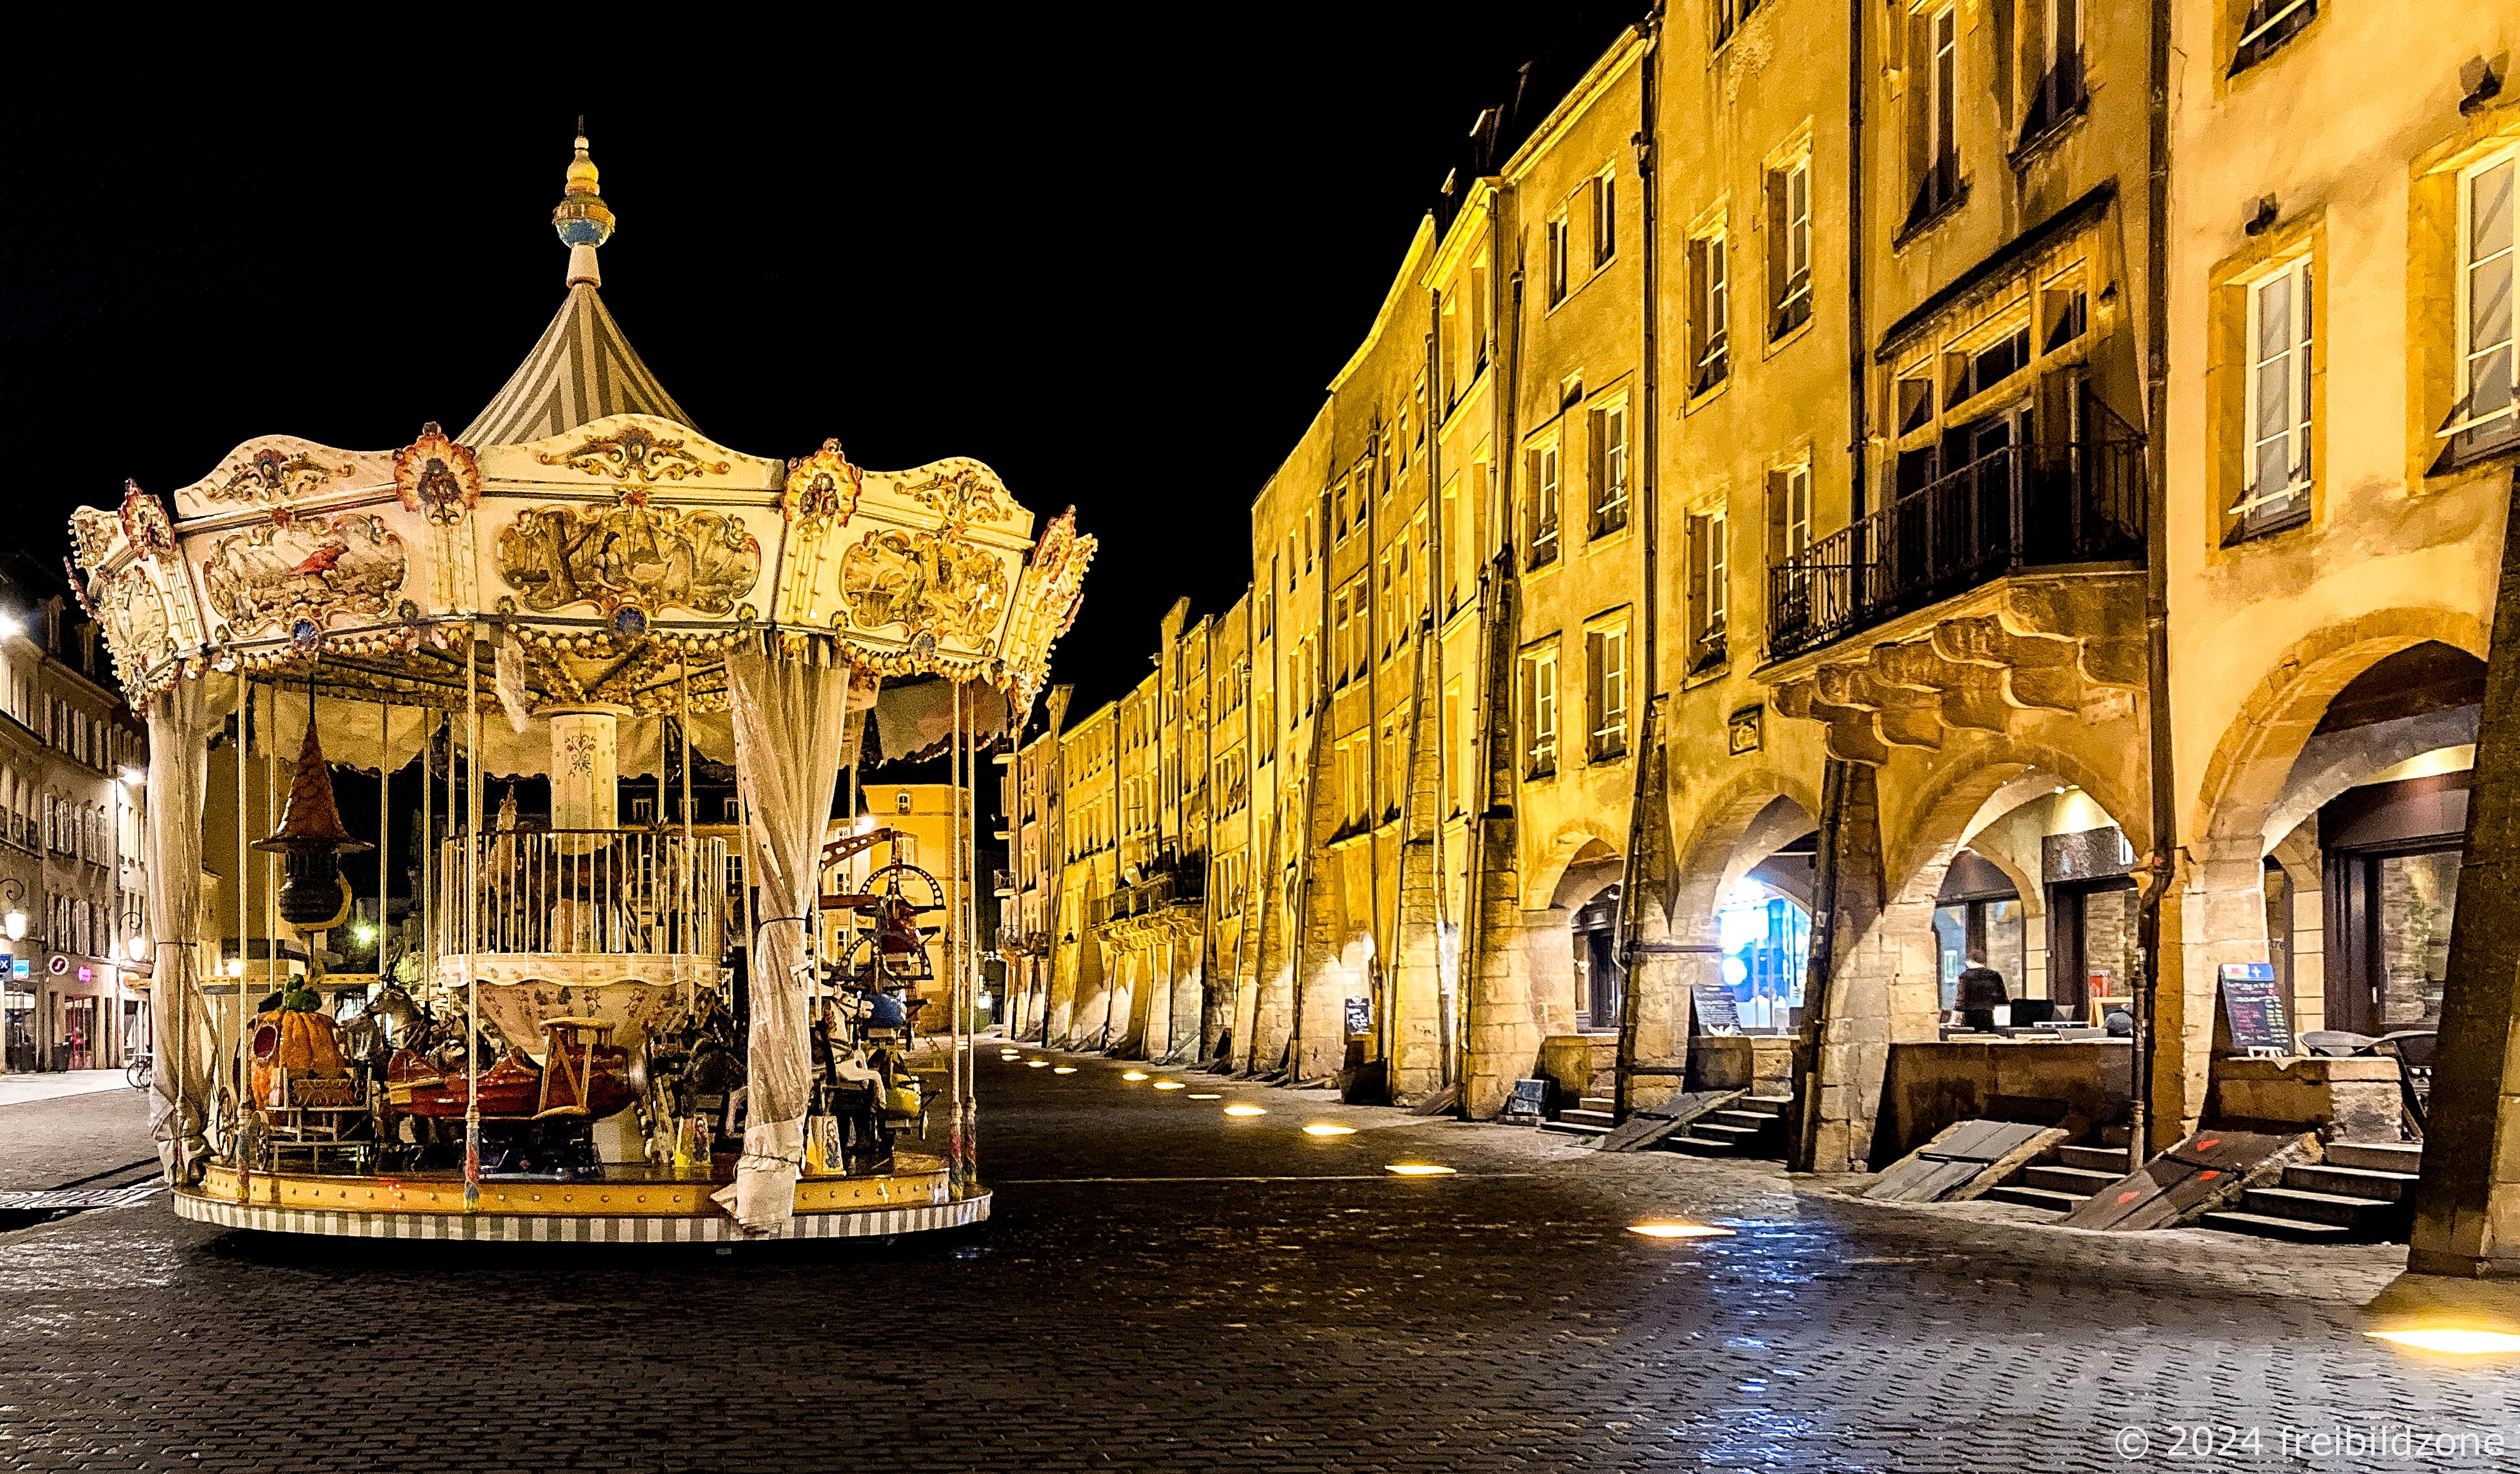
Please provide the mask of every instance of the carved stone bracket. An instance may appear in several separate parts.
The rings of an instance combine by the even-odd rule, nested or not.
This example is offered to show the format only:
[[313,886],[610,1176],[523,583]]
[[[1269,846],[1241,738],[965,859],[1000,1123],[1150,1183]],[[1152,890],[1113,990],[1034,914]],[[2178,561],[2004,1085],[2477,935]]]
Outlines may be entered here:
[[1812,668],[1811,675],[1778,685],[1773,705],[1785,716],[1825,723],[1827,751],[1842,760],[1879,766],[1896,746],[1939,751],[1953,730],[1999,734],[2010,732],[2020,711],[2073,714],[2087,709],[2094,698],[2141,685],[2141,582],[2120,578],[2054,580],[2006,586],[1992,603],[1978,601],[1901,639]]

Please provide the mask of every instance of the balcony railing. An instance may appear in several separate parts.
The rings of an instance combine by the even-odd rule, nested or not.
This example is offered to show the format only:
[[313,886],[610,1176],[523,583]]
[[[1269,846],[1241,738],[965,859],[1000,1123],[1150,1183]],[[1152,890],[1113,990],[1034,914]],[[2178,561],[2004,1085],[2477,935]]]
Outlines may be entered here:
[[[467,935],[468,907],[460,903],[439,905],[438,954],[560,954],[721,956],[727,895],[719,880],[725,874],[726,841],[657,829],[495,831],[472,839],[460,835],[441,844],[439,894],[450,899],[472,893],[470,915],[479,927],[477,941]],[[466,847],[480,845],[477,892],[465,873]]]
[[1799,654],[2023,567],[2141,558],[2145,530],[2142,441],[2127,438],[2087,443],[2005,447],[1915,490],[1770,571],[1770,657]]

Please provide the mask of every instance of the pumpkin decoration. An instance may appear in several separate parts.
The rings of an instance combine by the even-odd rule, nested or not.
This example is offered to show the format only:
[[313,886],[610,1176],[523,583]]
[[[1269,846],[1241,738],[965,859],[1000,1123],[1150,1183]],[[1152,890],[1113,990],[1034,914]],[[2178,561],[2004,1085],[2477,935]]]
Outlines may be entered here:
[[313,1000],[313,994],[297,989],[284,996],[281,1007],[257,1014],[252,1031],[250,1081],[254,1100],[265,1107],[285,1104],[282,1089],[285,1076],[311,1076],[321,1079],[345,1079],[348,1075],[334,1020],[311,1007],[292,1006],[292,1000]]

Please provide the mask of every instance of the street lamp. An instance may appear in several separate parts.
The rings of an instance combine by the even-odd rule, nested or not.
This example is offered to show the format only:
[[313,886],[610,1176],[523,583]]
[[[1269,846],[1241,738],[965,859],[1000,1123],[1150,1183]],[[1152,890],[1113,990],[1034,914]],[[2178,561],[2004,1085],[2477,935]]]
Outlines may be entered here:
[[123,960],[136,964],[148,960],[149,942],[144,919],[136,905],[125,910],[120,916],[121,928],[127,938],[123,954]]
[[7,937],[13,942],[24,939],[27,927],[27,917],[22,909],[24,896],[22,883],[14,877],[0,879],[0,897],[5,897],[8,908],[4,918],[0,918],[0,924],[4,924]]

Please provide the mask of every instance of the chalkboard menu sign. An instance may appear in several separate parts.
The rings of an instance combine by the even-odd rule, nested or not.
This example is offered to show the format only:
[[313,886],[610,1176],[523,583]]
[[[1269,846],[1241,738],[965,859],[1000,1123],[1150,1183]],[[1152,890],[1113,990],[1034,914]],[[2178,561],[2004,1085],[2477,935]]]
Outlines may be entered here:
[[1353,1035],[1370,1033],[1372,1024],[1372,1002],[1369,998],[1350,997],[1345,1000],[1345,1024],[1347,1033]]
[[1550,1101],[1552,1082],[1544,1077],[1517,1080],[1502,1110],[1503,1119],[1508,1122],[1537,1122],[1545,1118]]
[[2295,1048],[2288,999],[2278,984],[2272,962],[2224,963],[2220,969],[2220,989],[2224,1023],[2232,1052],[2251,1053],[2266,1051],[2288,1055]]
[[1737,1034],[1740,1028],[1734,997],[1729,988],[1721,985],[1694,985],[1691,989],[1695,1022],[1692,1032],[1699,1035]]

